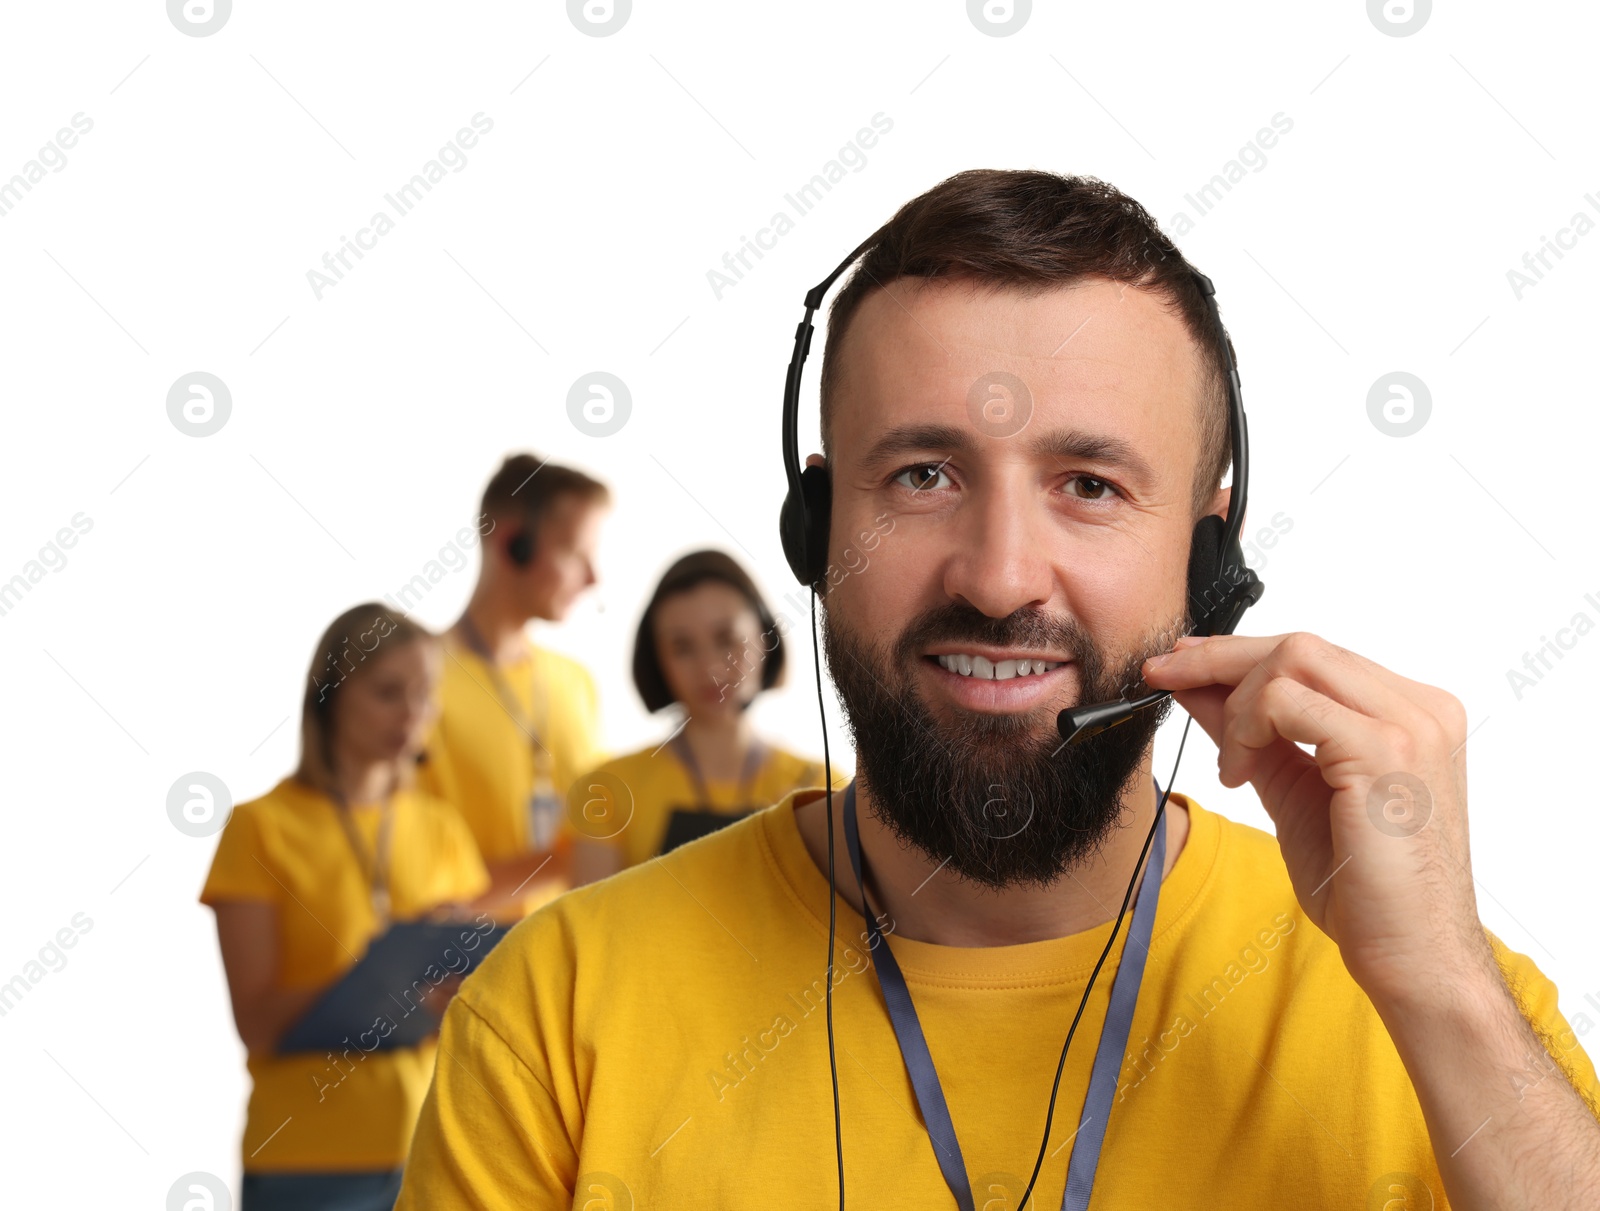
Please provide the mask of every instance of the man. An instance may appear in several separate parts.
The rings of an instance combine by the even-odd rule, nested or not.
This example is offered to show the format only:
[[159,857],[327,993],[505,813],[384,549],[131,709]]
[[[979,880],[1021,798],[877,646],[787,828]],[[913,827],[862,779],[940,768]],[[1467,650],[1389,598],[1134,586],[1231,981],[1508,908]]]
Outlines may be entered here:
[[507,457],[484,490],[480,515],[483,557],[479,578],[462,618],[446,634],[441,713],[419,779],[425,789],[456,804],[473,831],[493,883],[479,904],[513,920],[564,890],[571,841],[565,821],[565,797],[572,781],[599,761],[597,695],[591,675],[577,661],[529,642],[525,629],[530,620],[561,621],[582,593],[596,583],[595,562],[601,521],[609,504],[609,490],[582,472],[523,454]]
[[[842,840],[832,1012],[846,1207],[1017,1207],[1038,1164],[1030,1207],[1053,1208],[1093,1171],[1095,1207],[1590,1207],[1600,1178],[1596,1071],[1558,1010],[1554,985],[1479,925],[1466,847],[1463,709],[1455,699],[1307,634],[1178,641],[1186,622],[1186,556],[1197,519],[1226,512],[1226,407],[1216,333],[1187,265],[1138,204],[1099,182],[1035,172],[972,171],[952,178],[901,208],[832,306],[822,380],[824,450],[832,481],[831,554],[883,517],[894,521],[865,572],[840,579],[826,596],[825,650],[857,744],[858,783],[831,803],[838,838],[854,801],[875,938]],[[828,801],[802,791],[710,838],[569,896],[522,924],[451,1005],[398,1208],[835,1206],[839,1195],[826,1014]],[[1117,697],[1141,682],[1174,694],[1218,745],[1224,785],[1252,784],[1277,826],[1277,840],[1172,794],[1158,822],[1151,753],[1157,710],[1064,748],[1054,726],[1062,707]],[[1149,836],[1154,917],[1143,953],[1124,929],[1083,1012],[1051,1102],[1063,1041]],[[1125,1045],[1113,1047],[1089,1114],[1090,1073],[1120,971],[1146,956]],[[1026,387],[1027,423],[986,407],[997,371]],[[1432,788],[1426,820],[1393,809],[1385,787],[1411,777]],[[927,1055],[888,1012],[892,966],[901,971]],[[952,1130],[929,1113],[930,1068]]]

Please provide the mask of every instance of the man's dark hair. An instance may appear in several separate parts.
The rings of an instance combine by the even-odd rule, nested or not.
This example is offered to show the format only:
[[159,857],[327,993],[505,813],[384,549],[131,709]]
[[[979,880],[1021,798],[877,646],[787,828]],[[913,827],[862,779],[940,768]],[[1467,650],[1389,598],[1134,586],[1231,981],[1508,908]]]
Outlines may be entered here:
[[[709,582],[723,583],[741,593],[756,614],[761,630],[761,689],[768,689],[781,683],[785,666],[785,649],[780,629],[753,580],[738,562],[722,551],[710,549],[689,553],[676,561],[662,576],[643,614],[635,638],[632,665],[634,683],[648,712],[658,712],[676,701],[661,667],[654,623],[657,609],[664,600]],[[735,684],[745,675],[745,662],[754,660],[755,653],[741,654],[739,676],[731,678]]]
[[581,471],[545,461],[529,452],[507,457],[485,487],[481,502],[481,512],[498,520],[522,519],[536,541],[539,525],[556,501],[566,496],[576,497],[586,502],[601,505],[609,503],[610,493],[605,485]]
[[1179,317],[1199,349],[1206,386],[1200,401],[1198,428],[1200,454],[1192,498],[1194,518],[1204,515],[1230,463],[1228,399],[1221,349],[1227,338],[1213,317],[1188,263],[1141,204],[1097,178],[1024,170],[974,169],[955,174],[902,206],[882,229],[830,306],[820,383],[823,443],[826,454],[832,403],[838,388],[840,350],[854,314],[868,293],[901,277],[955,279],[1034,294],[1096,275],[1156,293]]

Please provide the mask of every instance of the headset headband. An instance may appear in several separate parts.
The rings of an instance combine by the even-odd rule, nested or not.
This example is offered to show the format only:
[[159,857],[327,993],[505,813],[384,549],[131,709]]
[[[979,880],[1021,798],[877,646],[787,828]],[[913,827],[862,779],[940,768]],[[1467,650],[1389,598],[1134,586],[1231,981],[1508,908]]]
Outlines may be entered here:
[[[1188,267],[1202,294],[1220,341],[1218,345],[1228,396],[1233,477],[1223,536],[1218,548],[1217,578],[1220,583],[1226,573],[1229,555],[1237,545],[1247,502],[1248,484],[1248,431],[1240,382],[1229,339],[1216,302],[1214,286],[1209,277],[1192,267]],[[798,431],[799,402],[802,376],[814,329],[812,320],[828,290],[863,253],[878,242],[884,231],[881,227],[852,251],[824,280],[815,286],[805,295],[805,315],[796,328],[794,348],[786,376],[783,410],[782,450],[789,495],[803,518],[806,506],[802,489]]]
[[798,434],[799,397],[803,367],[810,348],[810,339],[813,332],[812,318],[829,288],[865,251],[879,240],[884,231],[880,228],[859,245],[824,280],[809,291],[805,297],[805,314],[796,331],[794,350],[786,377],[783,411],[783,454],[790,493],[799,496],[801,471]]

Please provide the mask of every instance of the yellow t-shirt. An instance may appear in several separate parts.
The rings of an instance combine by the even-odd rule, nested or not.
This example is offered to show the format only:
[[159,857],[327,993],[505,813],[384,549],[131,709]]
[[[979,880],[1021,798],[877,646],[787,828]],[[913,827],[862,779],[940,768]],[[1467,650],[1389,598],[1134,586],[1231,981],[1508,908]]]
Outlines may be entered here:
[[487,663],[452,633],[446,634],[440,713],[427,747],[427,760],[418,773],[419,786],[456,805],[471,829],[486,862],[523,855],[531,848],[527,805],[535,783],[535,739],[546,753],[556,796],[565,797],[574,778],[600,761],[597,693],[591,675],[576,660],[532,644],[526,657],[499,670],[516,699],[520,715],[532,723],[532,739],[502,703]]
[[[730,823],[753,810],[770,806],[795,789],[824,785],[824,765],[768,745],[741,803],[741,787],[737,781],[708,780],[705,789],[711,803],[702,803],[693,777],[670,745],[650,747],[605,763],[574,783],[569,793],[568,817],[579,836],[616,848],[623,856],[624,866],[634,866],[660,854],[674,811],[702,812]],[[851,779],[835,764],[832,770],[836,788],[843,788]]]
[[[288,777],[266,795],[236,806],[222,834],[200,900],[209,906],[226,901],[266,901],[278,907],[281,986],[314,987],[331,982],[360,959],[377,931],[370,888],[332,801],[325,794]],[[431,1077],[436,1044],[432,1040],[418,1047],[366,1052],[358,1045],[333,1057],[250,1052],[246,1061],[252,1081],[243,1146],[246,1172],[351,1171],[396,1168],[404,1162],[417,1114]],[[451,805],[414,790],[397,793],[393,800],[388,880],[392,914],[397,920],[416,918],[441,904],[469,900],[485,891],[489,878],[467,829]],[[370,855],[376,842],[380,813],[376,805],[355,809],[352,817]]]
[[[447,1011],[440,1045],[453,1059],[439,1067],[419,1123],[397,1211],[576,1206],[607,1196],[615,1207],[831,1206],[835,1195],[834,1129],[824,1008],[828,883],[803,846],[792,809],[816,794],[801,792],[698,843],[568,894],[521,923],[485,961]],[[1173,797],[1190,811],[1190,837],[1162,887],[1152,943],[1095,1185],[1094,1207],[1366,1207],[1377,1182],[1402,1173],[1430,1186],[1436,1208],[1447,1205],[1415,1092],[1384,1026],[1329,939],[1298,909],[1275,838]],[[1064,1033],[1111,923],[1064,938],[993,948],[948,947],[890,937],[934,1057],[978,1203],[1014,1207],[1032,1169]],[[834,1009],[848,1206],[948,1208],[950,1204],[863,941],[864,921],[840,898]],[[1097,982],[1066,1065],[1045,1163],[1033,1198],[1039,1207],[1056,1207],[1126,931],[1125,927]],[[1577,1085],[1597,1094],[1595,1069],[1558,1013],[1555,988],[1526,957],[1495,947],[1525,978],[1526,1013],[1572,1044],[1560,1060]]]

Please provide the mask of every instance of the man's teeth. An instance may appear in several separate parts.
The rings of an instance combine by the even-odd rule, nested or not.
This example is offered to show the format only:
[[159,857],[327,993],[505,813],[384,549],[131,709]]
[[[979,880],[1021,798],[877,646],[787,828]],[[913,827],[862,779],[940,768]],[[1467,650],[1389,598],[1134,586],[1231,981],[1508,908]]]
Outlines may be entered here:
[[942,667],[951,672],[983,679],[1003,680],[1015,677],[1040,674],[1058,668],[1062,662],[1039,660],[1007,660],[992,662],[981,656],[970,656],[963,653],[937,656]]

